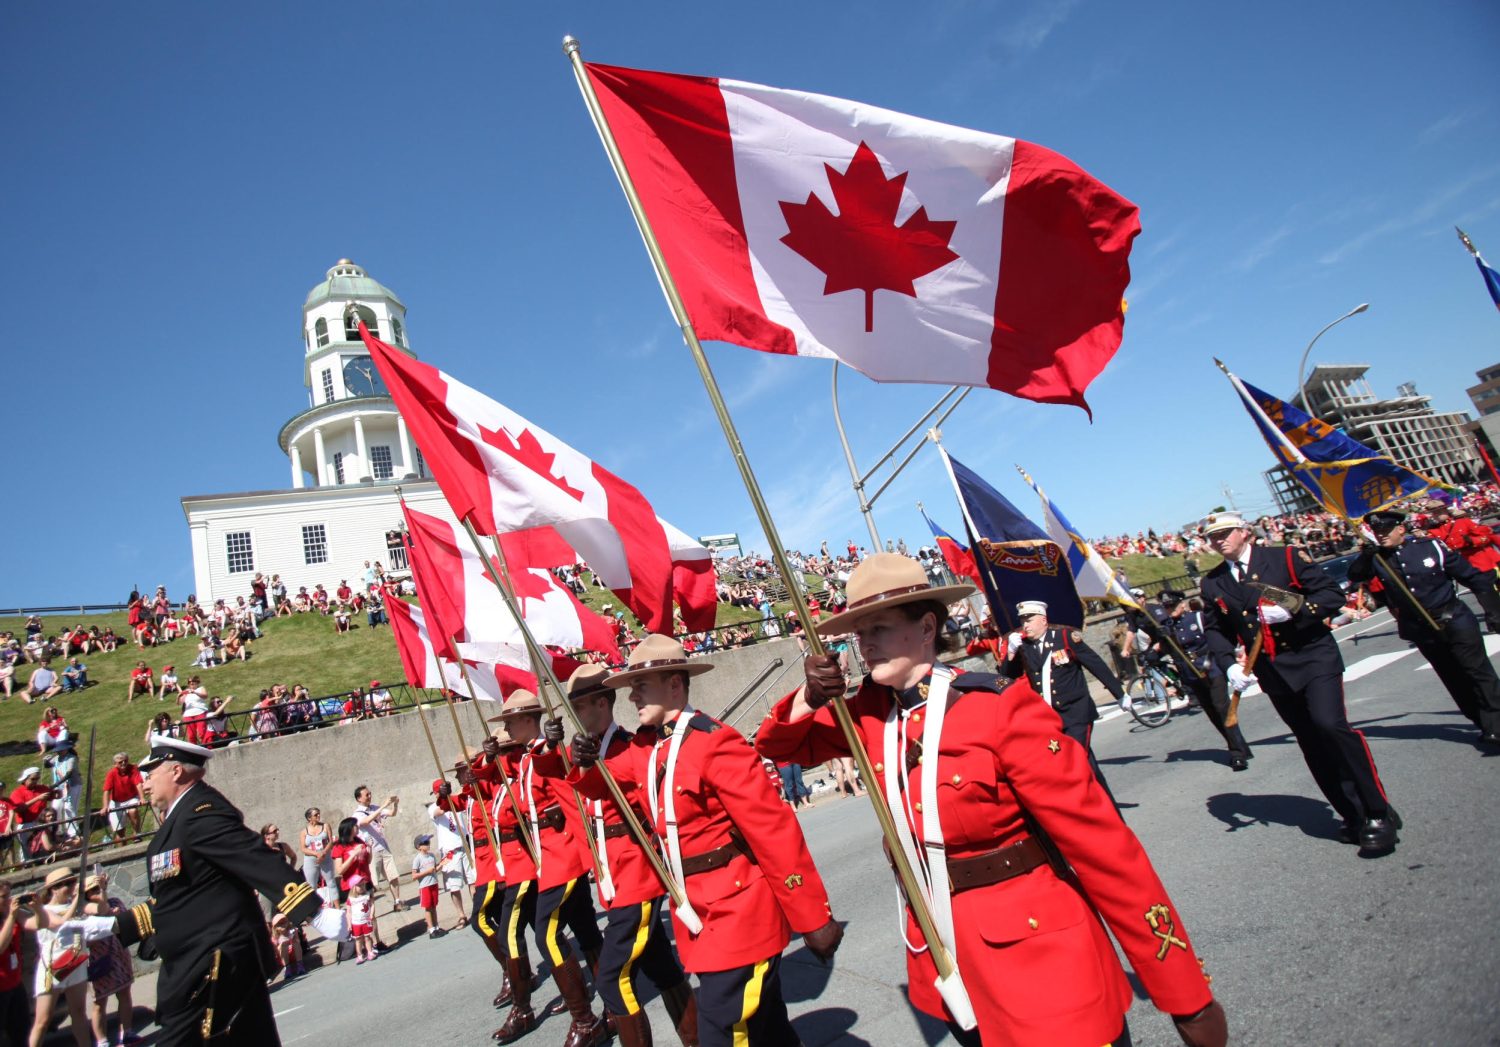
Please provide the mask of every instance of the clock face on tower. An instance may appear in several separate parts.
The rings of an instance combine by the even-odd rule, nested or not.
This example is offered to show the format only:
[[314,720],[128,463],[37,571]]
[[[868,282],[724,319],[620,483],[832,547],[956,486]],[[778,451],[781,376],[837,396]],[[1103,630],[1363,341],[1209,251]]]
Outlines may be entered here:
[[344,385],[348,395],[353,397],[389,395],[370,356],[360,356],[347,359],[343,368]]

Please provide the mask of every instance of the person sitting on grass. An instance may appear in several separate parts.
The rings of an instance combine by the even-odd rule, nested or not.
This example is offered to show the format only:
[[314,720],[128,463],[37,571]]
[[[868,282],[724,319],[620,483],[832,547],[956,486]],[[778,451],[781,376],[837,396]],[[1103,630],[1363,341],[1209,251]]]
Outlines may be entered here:
[[300,588],[294,600],[293,609],[295,613],[306,613],[310,611],[312,602],[311,598],[305,586]]
[[223,641],[222,650],[223,662],[226,663],[232,659],[243,661],[248,660],[248,647],[235,630],[231,629]]
[[69,633],[64,633],[65,653],[85,655],[89,653],[92,642],[92,635],[84,625],[79,624]]
[[12,697],[14,693],[15,666],[20,656],[18,650],[10,645],[0,646],[0,693],[3,693],[3,700]]
[[130,677],[127,687],[127,702],[132,702],[137,694],[152,695],[155,690],[155,680],[153,672],[144,660],[138,660],[135,667],[131,670]]
[[112,627],[107,626],[99,637],[98,642],[98,650],[108,653],[115,651],[119,643],[119,638],[115,633]]
[[317,583],[311,597],[313,608],[319,613],[326,615],[329,613],[329,596],[322,583]]
[[203,634],[198,645],[197,655],[193,663],[194,668],[211,668],[218,664],[216,647],[211,632]]
[[350,610],[345,606],[341,604],[335,609],[333,614],[334,622],[334,631],[335,635],[346,634],[350,632],[351,626]]
[[57,673],[50,668],[50,659],[43,658],[36,669],[32,671],[24,697],[28,704],[40,700],[47,700],[61,692],[62,685]]
[[62,693],[69,693],[75,691],[81,691],[88,686],[87,673],[87,667],[81,663],[77,656],[71,656],[62,673]]
[[70,743],[71,739],[67,723],[56,706],[49,706],[45,710],[36,735],[38,753],[44,755],[57,750]]
[[169,664],[163,667],[162,675],[159,683],[158,700],[164,700],[168,693],[180,694],[182,689],[175,671],[175,665]]

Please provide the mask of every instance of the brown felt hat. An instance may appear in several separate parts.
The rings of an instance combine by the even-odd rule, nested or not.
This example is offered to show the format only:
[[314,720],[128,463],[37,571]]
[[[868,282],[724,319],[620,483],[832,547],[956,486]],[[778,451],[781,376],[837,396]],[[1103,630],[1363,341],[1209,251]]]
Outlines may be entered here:
[[967,583],[933,587],[925,570],[916,559],[897,553],[876,553],[863,560],[851,574],[846,588],[847,606],[844,611],[816,623],[816,631],[823,637],[842,635],[853,631],[858,620],[888,608],[908,603],[934,601],[945,605],[972,594],[976,587]]
[[76,881],[77,877],[76,871],[70,867],[58,867],[49,872],[44,882],[44,886],[49,889],[63,883]]
[[613,690],[606,682],[609,673],[607,667],[594,663],[587,663],[580,666],[568,679],[565,686],[567,700],[571,703],[587,698],[609,693]]
[[608,675],[604,682],[606,687],[613,689],[628,687],[636,680],[652,674],[679,672],[696,675],[708,672],[714,668],[713,664],[704,660],[690,660],[680,643],[668,636],[653,633],[648,635],[631,653],[625,669]]
[[545,712],[539,698],[535,693],[519,688],[503,701],[499,715],[489,718],[486,722],[493,723],[504,723],[507,719],[518,715],[539,714]]

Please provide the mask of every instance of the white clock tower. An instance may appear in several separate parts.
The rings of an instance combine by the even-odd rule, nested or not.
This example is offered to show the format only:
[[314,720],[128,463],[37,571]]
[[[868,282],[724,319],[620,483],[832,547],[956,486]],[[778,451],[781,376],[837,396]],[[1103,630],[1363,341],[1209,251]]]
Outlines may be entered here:
[[380,562],[391,574],[402,575],[408,567],[396,536],[403,524],[397,488],[414,508],[451,520],[452,514],[424,464],[355,327],[345,324],[349,305],[380,340],[409,355],[405,307],[397,296],[348,259],[341,259],[309,293],[302,307],[303,375],[307,404],[280,428],[279,447],[290,457],[290,488],[188,496],[181,499],[192,545],[196,597],[208,607],[215,599],[246,595],[256,574],[279,575],[292,594],[320,583],[331,593],[343,580],[360,587],[370,564]]
[[327,272],[326,279],[311,290],[303,306],[304,365],[302,382],[308,389],[309,407],[286,422],[279,434],[280,448],[290,456],[292,487],[304,488],[309,474],[317,487],[417,478],[424,472],[408,433],[346,310],[351,302],[373,335],[410,354],[405,331],[405,307],[393,292],[371,278],[349,259],[342,259]]

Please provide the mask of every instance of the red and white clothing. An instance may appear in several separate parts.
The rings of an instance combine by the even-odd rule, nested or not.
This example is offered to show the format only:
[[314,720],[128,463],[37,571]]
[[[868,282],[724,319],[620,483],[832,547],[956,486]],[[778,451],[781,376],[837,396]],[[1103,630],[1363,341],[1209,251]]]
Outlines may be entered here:
[[373,896],[367,893],[359,896],[351,896],[346,903],[350,926],[350,934],[354,937],[363,937],[372,934],[371,916],[373,903]]

